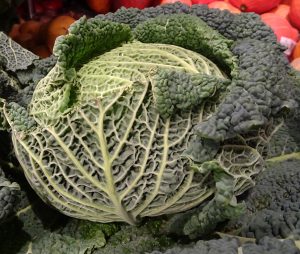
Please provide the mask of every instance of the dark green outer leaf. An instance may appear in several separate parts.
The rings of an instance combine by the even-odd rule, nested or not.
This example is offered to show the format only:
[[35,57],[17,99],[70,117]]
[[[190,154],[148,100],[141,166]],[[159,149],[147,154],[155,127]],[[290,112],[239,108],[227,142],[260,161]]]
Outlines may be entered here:
[[1,56],[6,59],[5,60],[6,65],[6,69],[12,71],[21,70],[25,69],[32,64],[33,60],[38,59],[38,56],[37,56],[19,45],[2,32],[0,32],[0,56]]

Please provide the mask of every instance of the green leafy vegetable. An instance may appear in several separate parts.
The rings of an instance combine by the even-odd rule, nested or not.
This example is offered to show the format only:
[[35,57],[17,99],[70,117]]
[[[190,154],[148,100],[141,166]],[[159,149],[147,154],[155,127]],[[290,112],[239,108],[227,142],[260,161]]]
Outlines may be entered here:
[[151,254],[179,254],[198,253],[205,254],[216,253],[220,253],[220,251],[225,254],[263,254],[279,254],[284,253],[295,254],[299,254],[299,249],[296,247],[294,242],[290,240],[281,241],[275,238],[265,237],[261,239],[256,243],[250,241],[253,239],[246,239],[245,243],[236,238],[229,238],[227,237],[223,239],[215,239],[207,241],[203,241],[201,240],[197,242],[192,246],[183,246],[171,248],[164,252],[156,251],[151,252]]
[[[17,156],[31,185],[41,196],[65,214],[79,218],[102,222],[121,221],[136,224],[140,217],[152,216],[183,211],[199,204],[216,192],[212,173],[193,170],[202,167],[200,163],[191,161],[195,156],[189,153],[197,143],[208,144],[204,139],[225,140],[212,159],[227,174],[233,177],[230,187],[236,195],[241,193],[253,183],[251,177],[263,169],[263,157],[259,152],[253,139],[283,107],[294,108],[293,101],[280,93],[284,89],[283,82],[287,75],[278,73],[278,68],[286,68],[285,63],[278,54],[281,50],[275,45],[253,40],[239,41],[230,53],[231,42],[215,31],[210,35],[210,28],[199,18],[183,14],[172,16],[161,16],[140,24],[132,34],[128,26],[99,19],[81,20],[72,26],[68,35],[57,42],[54,51],[58,58],[57,64],[35,89],[28,113],[12,103],[4,106],[4,113],[14,133],[13,138]],[[214,63],[199,54],[203,52],[213,59],[224,59],[221,67],[225,65],[234,72],[231,84]],[[268,71],[255,73],[252,77],[254,59]],[[267,46],[271,49],[256,59],[256,51]],[[251,142],[236,137],[246,134],[252,137]],[[99,45],[91,42],[96,37],[102,41]],[[233,166],[237,157],[242,167]],[[269,86],[277,77],[278,81],[275,87]],[[181,36],[169,37],[173,33]],[[185,93],[190,90],[194,96]],[[79,45],[83,46],[78,52]]]
[[[218,223],[236,216],[243,210],[236,197],[255,185],[255,177],[265,169],[265,158],[270,158],[269,143],[284,123],[284,116],[297,109],[297,82],[271,30],[261,23],[254,14],[242,14],[237,16],[200,6],[189,7],[177,4],[142,10],[130,9],[99,16],[89,20],[82,18],[70,27],[68,35],[58,38],[54,48],[55,57],[42,62],[33,60],[23,68],[9,66],[11,59],[2,58],[7,73],[15,67],[15,77],[20,83],[29,82],[24,102],[19,98],[20,92],[1,101],[1,122],[9,124],[16,155],[30,184],[42,199],[66,215],[85,220],[100,222],[126,222],[133,225],[141,223],[143,218],[184,212],[197,206],[196,215],[189,211],[180,231],[192,238],[211,233]],[[78,253],[100,247],[105,244],[103,229],[97,228],[88,240],[84,236],[53,230],[49,237],[39,238],[30,237],[30,248],[40,253],[46,244],[54,254],[57,250]],[[9,74],[2,80],[11,81]],[[149,248],[155,246],[150,238]],[[112,247],[106,250],[120,250]],[[213,19],[219,13],[221,17]],[[47,72],[45,77],[35,84]],[[32,99],[30,95],[34,88]]]
[[6,35],[2,32],[0,32],[0,52],[1,58],[4,58],[4,62],[6,63],[6,68],[11,71],[13,71],[25,69],[30,65],[31,65],[33,60],[38,58],[39,57],[35,55],[29,51],[24,49],[18,44],[12,40]]
[[233,71],[235,70],[237,58],[235,58],[230,50],[230,46],[232,45],[233,41],[227,39],[211,28],[203,21],[195,16],[178,14],[166,15],[158,16],[157,18],[148,20],[142,23],[135,28],[134,33],[135,38],[140,41],[146,43],[157,43],[157,42],[176,45],[189,49],[204,55],[209,58],[218,62],[224,67],[228,67]]
[[215,163],[203,163],[201,170],[208,171],[213,171],[214,176],[216,184],[216,193],[214,199],[207,204],[199,214],[192,216],[186,224],[184,228],[184,234],[189,236],[191,238],[196,238],[200,235],[205,235],[205,233],[210,232],[216,228],[218,222],[222,222],[229,219],[235,218],[243,213],[244,208],[243,204],[237,204],[237,201],[234,195],[234,178],[226,173]]

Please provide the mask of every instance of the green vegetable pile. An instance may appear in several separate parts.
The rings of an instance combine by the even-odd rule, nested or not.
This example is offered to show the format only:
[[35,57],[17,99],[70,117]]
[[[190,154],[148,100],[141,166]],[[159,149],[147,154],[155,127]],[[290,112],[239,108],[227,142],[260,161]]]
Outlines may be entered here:
[[[75,218],[64,227],[51,225],[49,238],[38,221],[38,227],[18,248],[24,250],[24,243],[28,243],[32,253],[92,253],[105,245],[108,239],[107,253],[126,253],[111,247],[109,240],[133,228],[115,222],[123,222],[140,227],[142,234],[135,233],[141,240],[146,233],[147,248],[128,250],[128,253],[143,253],[171,245],[174,240],[169,236],[158,239],[156,234],[168,234],[195,239],[208,236],[223,222],[238,218],[249,211],[249,205],[239,201],[255,183],[266,167],[268,161],[282,161],[288,158],[299,158],[298,141],[289,132],[288,118],[298,122],[299,74],[291,69],[275,36],[253,13],[236,15],[198,5],[190,7],[178,3],[143,10],[126,9],[89,19],[82,18],[71,26],[68,35],[58,38],[54,48],[54,57],[40,61],[16,45],[12,49],[16,58],[11,59],[11,54],[0,47],[0,62],[2,67],[0,77],[0,128],[11,133],[15,155],[31,187],[43,201],[65,215]],[[5,198],[5,213],[0,216],[3,225],[14,219],[13,214],[18,206],[23,213],[25,205],[16,205],[16,201],[25,195],[26,184],[17,184],[0,175],[0,194],[9,188],[9,199]],[[229,240],[217,242],[237,250],[244,247],[243,243]],[[14,156],[10,155],[0,159],[5,169],[16,167],[16,161],[7,162]],[[294,248],[292,240],[287,246],[274,243],[272,251],[282,248]],[[243,235],[247,229],[245,222],[231,222],[234,229],[239,223],[243,223]],[[181,253],[181,247],[165,253]],[[38,239],[36,232],[42,232],[46,236]],[[244,249],[262,248],[252,244]],[[44,251],[40,250],[49,243],[52,247]],[[10,173],[8,178],[15,179],[14,173]],[[269,239],[261,243],[270,246]],[[201,241],[195,248],[203,246]],[[39,199],[32,194],[34,201]],[[28,196],[25,203],[30,204]],[[293,149],[286,148],[293,144]]]

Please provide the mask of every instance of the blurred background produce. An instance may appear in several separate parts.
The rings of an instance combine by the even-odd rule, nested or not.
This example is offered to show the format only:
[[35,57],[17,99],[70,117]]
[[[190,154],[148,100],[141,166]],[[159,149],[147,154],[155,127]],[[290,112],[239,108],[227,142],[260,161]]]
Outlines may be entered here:
[[[164,4],[173,3],[180,0],[79,0],[5,0],[0,2],[0,19],[4,21],[0,26],[0,30],[6,31],[12,39],[42,58],[51,56],[55,40],[58,36],[66,34],[70,25],[82,16],[92,17],[98,14],[103,14],[117,10],[122,7],[128,8],[131,7],[141,9]],[[194,4],[207,4],[209,8],[216,8],[229,11],[237,14],[243,12],[254,12],[260,15],[263,21],[272,28],[279,41],[286,49],[285,53],[292,64],[295,68],[300,69],[299,65],[300,53],[299,39],[300,21],[300,0],[229,0],[181,0],[179,1],[190,6]]]

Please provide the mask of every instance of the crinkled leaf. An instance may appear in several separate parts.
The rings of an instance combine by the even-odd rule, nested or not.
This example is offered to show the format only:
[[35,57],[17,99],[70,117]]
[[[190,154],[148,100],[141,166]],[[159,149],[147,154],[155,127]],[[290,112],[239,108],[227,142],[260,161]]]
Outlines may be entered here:
[[0,56],[5,57],[6,69],[11,71],[22,70],[26,69],[29,65],[30,66],[35,59],[38,59],[38,56],[37,56],[24,48],[17,43],[15,42],[2,32],[0,32]]

